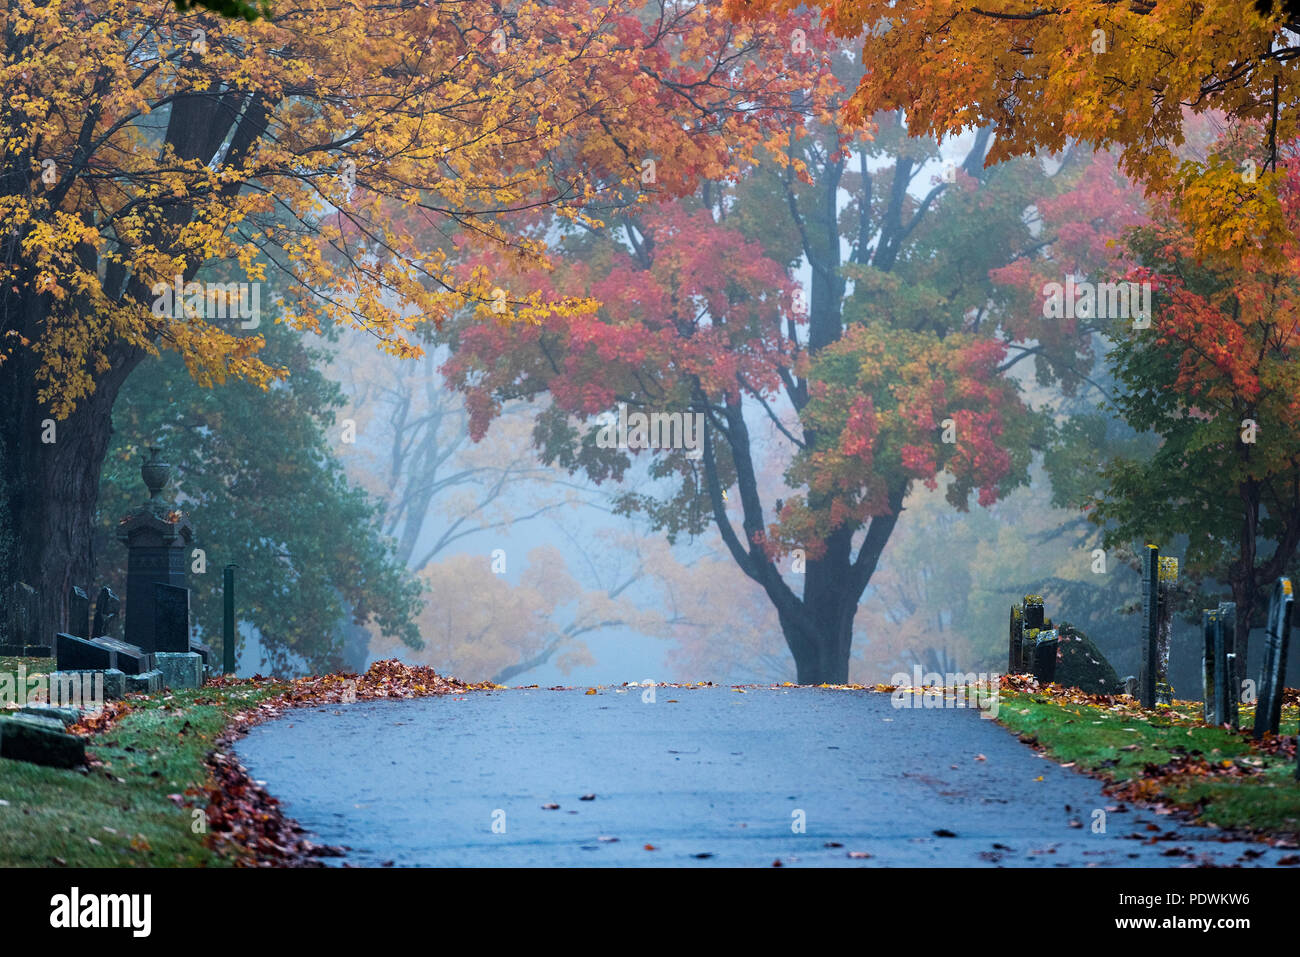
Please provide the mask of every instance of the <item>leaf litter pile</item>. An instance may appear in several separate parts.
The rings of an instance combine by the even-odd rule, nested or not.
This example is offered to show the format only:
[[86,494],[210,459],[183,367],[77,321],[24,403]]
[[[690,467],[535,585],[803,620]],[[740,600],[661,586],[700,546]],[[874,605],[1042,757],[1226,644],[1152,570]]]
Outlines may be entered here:
[[[344,849],[308,841],[302,828],[283,813],[279,801],[251,777],[230,750],[233,743],[255,725],[281,716],[291,709],[385,699],[408,699],[498,688],[490,682],[472,684],[438,674],[432,667],[407,665],[395,659],[374,662],[364,675],[340,674],[315,675],[286,681],[258,676],[246,680],[222,676],[206,681],[197,704],[219,704],[219,697],[206,695],[224,689],[263,688],[280,691],[261,703],[231,715],[231,722],[207,760],[211,778],[206,787],[168,796],[180,807],[200,807],[206,804],[209,843],[215,851],[232,859],[238,867],[322,867],[321,858],[342,856]],[[133,695],[119,701],[105,702],[102,710],[81,720],[69,730],[85,737],[107,731],[124,715],[135,709],[146,697]]]

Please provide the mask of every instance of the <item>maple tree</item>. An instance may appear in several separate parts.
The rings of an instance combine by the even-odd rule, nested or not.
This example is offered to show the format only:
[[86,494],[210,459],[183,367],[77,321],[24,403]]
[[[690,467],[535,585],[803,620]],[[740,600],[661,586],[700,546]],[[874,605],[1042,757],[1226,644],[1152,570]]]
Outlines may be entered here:
[[[1300,21],[1293,4],[1204,3],[1198,0],[1121,3],[1088,0],[1057,6],[1022,0],[980,6],[952,0],[902,5],[888,0],[817,0],[812,4],[830,32],[860,42],[862,62],[870,65],[844,109],[847,121],[864,125],[879,110],[906,109],[912,135],[944,138],[971,127],[990,128],[995,137],[986,162],[1043,152],[1063,152],[1073,141],[1118,151],[1122,170],[1151,194],[1183,197],[1177,209],[1201,252],[1235,256],[1278,247],[1286,241],[1286,225],[1277,193],[1279,146],[1300,134],[1300,84],[1293,66]],[[1188,113],[1204,116],[1218,111],[1253,125],[1255,136],[1237,165],[1219,154],[1189,160],[1179,154]],[[744,23],[806,5],[799,0],[726,0],[725,9]]]
[[[418,330],[471,303],[497,302],[488,276],[458,273],[454,265],[477,248],[495,244],[537,262],[546,244],[531,228],[541,208],[578,223],[634,200],[653,157],[675,156],[653,188],[674,193],[766,138],[766,119],[790,108],[780,73],[754,52],[775,41],[776,26],[731,26],[705,3],[645,8],[626,1],[553,0],[503,7],[493,2],[279,3],[271,14],[246,23],[134,0],[90,0],[74,7],[15,0],[3,9],[0,205],[0,322],[0,391],[6,414],[0,422],[0,471],[6,504],[0,522],[0,577],[40,586],[42,629],[62,630],[69,585],[90,579],[93,514],[114,401],[132,370],[161,350],[177,351],[200,386],[241,378],[265,387],[286,373],[261,357],[262,336],[226,318],[211,299],[159,311],[159,287],[202,279],[209,263],[236,263],[248,284],[283,276],[284,320],[307,331],[338,325],[366,330],[387,353],[413,357],[421,352]],[[508,304],[520,319],[563,313],[576,305],[522,295]]]
[[[1112,403],[1127,424],[1160,437],[1159,447],[1149,459],[1115,458],[1104,471],[1109,487],[1093,499],[1095,521],[1113,523],[1107,541],[1141,538],[1161,542],[1185,534],[1187,543],[1182,572],[1193,581],[1224,581],[1238,607],[1236,639],[1239,667],[1244,675],[1250,627],[1261,623],[1264,590],[1295,564],[1300,540],[1300,244],[1300,155],[1292,142],[1279,149],[1280,200],[1289,238],[1285,245],[1237,265],[1198,255],[1196,238],[1168,204],[1158,208],[1154,223],[1132,231],[1126,245],[1134,264],[1130,276],[1156,285],[1156,313],[1150,330],[1113,329],[1109,361],[1120,384]],[[1235,131],[1230,131],[1223,148],[1230,151]]]
[[[987,274],[1033,244],[1023,213],[1045,175],[1029,162],[990,174],[981,168],[988,135],[978,135],[960,172],[915,194],[938,147],[909,140],[899,115],[882,115],[872,139],[847,140],[837,121],[833,90],[818,86],[816,120],[790,132],[783,157],[768,157],[736,180],[709,183],[693,197],[647,209],[607,230],[568,231],[560,270],[519,277],[520,285],[598,300],[601,308],[533,326],[473,321],[448,326],[454,356],[446,368],[470,399],[472,429],[482,435],[505,400],[548,393],[552,405],[537,416],[535,439],[543,458],[600,480],[619,480],[634,464],[628,450],[601,447],[599,417],[622,401],[631,409],[699,414],[707,425],[698,460],[680,448],[657,450],[647,471],[662,487],[619,497],[624,511],[644,511],[667,535],[699,534],[714,523],[731,558],[774,606],[801,683],[847,681],[854,614],[915,481],[944,486],[949,503],[962,509],[973,494],[986,503],[1023,480],[1038,423],[1020,402],[1015,384],[998,374],[1007,352],[998,330],[997,290]],[[811,264],[811,294],[802,310],[789,272],[801,258]],[[780,483],[759,483],[764,458],[784,455]],[[810,34],[809,49],[833,49],[823,38]],[[852,73],[851,62],[832,57],[833,69]],[[836,197],[843,188],[853,199],[843,212]]]

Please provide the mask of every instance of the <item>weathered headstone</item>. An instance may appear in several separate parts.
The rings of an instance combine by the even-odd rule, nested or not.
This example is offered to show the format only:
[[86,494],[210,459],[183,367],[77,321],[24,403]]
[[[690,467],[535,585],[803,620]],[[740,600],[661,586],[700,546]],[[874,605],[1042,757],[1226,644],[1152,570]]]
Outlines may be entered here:
[[97,646],[113,652],[114,667],[129,675],[136,675],[153,669],[153,655],[144,651],[137,646],[112,638],[105,637],[95,639],[93,643]]
[[1203,651],[1202,661],[1203,711],[1204,720],[1208,723],[1215,723],[1215,716],[1217,712],[1215,674],[1217,625],[1217,609],[1203,609],[1202,616]]
[[1147,544],[1142,563],[1142,621],[1141,660],[1139,680],[1139,698],[1143,708],[1155,707],[1158,664],[1159,600],[1159,555],[1157,546]]
[[23,582],[15,582],[7,589],[5,613],[0,625],[4,630],[3,639],[0,639],[0,655],[20,657],[48,657],[52,654],[49,639],[39,634],[39,594],[35,589]]
[[189,648],[191,652],[199,655],[202,660],[205,670],[216,666],[216,659],[214,650],[207,645],[199,641],[191,640]]
[[1234,602],[1221,602],[1216,609],[1215,654],[1215,724],[1238,727],[1238,706],[1240,690],[1236,672],[1235,638],[1236,616],[1236,606]]
[[126,692],[131,693],[141,693],[150,694],[159,692],[163,689],[162,672],[156,669],[137,675],[126,676]]
[[72,635],[60,633],[55,638],[55,655],[59,671],[105,670],[117,667],[114,650],[97,643]]
[[155,629],[153,647],[156,652],[179,653],[188,653],[190,649],[190,614],[189,589],[155,582],[153,589],[155,600],[154,625]]
[[113,637],[112,631],[120,608],[120,600],[109,587],[103,586],[96,597],[94,617],[91,637]]
[[1025,632],[1032,630],[1039,630],[1045,627],[1045,611],[1042,597],[1038,595],[1028,595],[1024,596],[1022,615]]
[[1054,629],[1040,631],[1036,637],[1034,648],[1033,673],[1039,684],[1045,685],[1054,682],[1058,656],[1059,633]]
[[86,762],[84,741],[80,738],[66,733],[60,721],[52,718],[29,715],[13,715],[0,719],[0,757],[20,761],[67,769],[78,767]]
[[1172,634],[1172,597],[1178,576],[1178,562],[1176,558],[1160,557],[1158,562],[1159,602],[1156,653],[1156,704],[1161,705],[1173,705],[1173,689],[1169,682],[1169,659]]
[[1285,679],[1293,600],[1292,585],[1288,577],[1277,579],[1269,605],[1263,667],[1256,706],[1253,735],[1258,740],[1266,731],[1275,735],[1279,732],[1281,708]]
[[194,653],[181,653],[157,652],[154,656],[158,671],[162,673],[162,682],[164,687],[175,689],[190,689],[202,687],[203,682],[203,663],[201,657]]
[[1022,648],[1023,634],[1023,622],[1020,608],[1014,604],[1010,610],[1008,668],[1008,674],[1018,674],[1022,672],[1023,654]]
[[72,586],[69,592],[68,601],[68,633],[79,638],[88,639],[92,637],[91,633],[90,601],[85,591],[78,586]]

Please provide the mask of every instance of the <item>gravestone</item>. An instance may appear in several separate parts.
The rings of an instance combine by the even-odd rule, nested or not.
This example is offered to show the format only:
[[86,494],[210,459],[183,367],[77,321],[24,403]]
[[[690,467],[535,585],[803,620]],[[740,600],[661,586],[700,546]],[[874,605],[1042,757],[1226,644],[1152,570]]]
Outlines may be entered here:
[[179,653],[190,653],[190,613],[188,588],[158,583],[154,583],[153,590],[155,603],[153,648],[156,652]]
[[1158,588],[1159,604],[1156,649],[1156,705],[1173,705],[1173,689],[1169,682],[1169,660],[1172,635],[1172,598],[1178,575],[1178,562],[1176,558],[1160,557],[1158,561]]
[[1055,676],[1058,656],[1059,634],[1055,629],[1041,630],[1036,637],[1034,648],[1033,672],[1036,680],[1041,684],[1046,685],[1055,680]]
[[191,652],[199,655],[202,660],[206,674],[206,669],[216,667],[217,662],[215,656],[215,652],[207,645],[201,642],[195,640],[191,640],[189,648]]
[[93,644],[111,651],[114,656],[114,667],[128,675],[136,675],[149,671],[154,667],[152,655],[131,644],[108,637],[94,639]]
[[1203,693],[1203,718],[1208,723],[1216,723],[1217,708],[1216,703],[1215,665],[1216,657],[1217,609],[1204,609],[1202,613],[1203,654],[1201,661]]
[[120,602],[118,598],[109,587],[105,586],[100,589],[95,602],[95,610],[91,637],[113,637],[112,632],[120,607]]
[[1025,631],[1045,628],[1045,611],[1042,597],[1037,595],[1026,595],[1023,600],[1022,618]]
[[64,769],[74,768],[86,764],[85,745],[83,739],[65,732],[63,724],[58,719],[28,715],[12,715],[0,719],[0,757]]
[[163,689],[162,672],[156,669],[137,675],[126,676],[126,692],[131,693],[154,694]]
[[69,592],[68,601],[68,633],[79,638],[88,639],[92,637],[91,632],[90,603],[86,592],[78,586],[72,586]]
[[202,658],[198,654],[189,652],[183,653],[157,652],[155,656],[157,670],[161,672],[163,686],[172,689],[192,689],[201,687],[204,679]]
[[1259,740],[1265,732],[1278,734],[1285,679],[1293,600],[1292,585],[1288,577],[1277,579],[1269,605],[1264,658],[1252,736]]
[[1143,708],[1155,707],[1158,663],[1159,601],[1159,555],[1157,546],[1147,544],[1142,563],[1142,615],[1141,664],[1139,678],[1139,698]]
[[1222,602],[1217,606],[1215,624],[1215,708],[1214,723],[1218,725],[1229,725],[1235,729],[1238,725],[1238,707],[1240,688],[1236,672],[1235,638],[1236,616],[1236,606],[1234,602]]
[[33,587],[22,582],[14,582],[7,591],[5,612],[0,625],[4,630],[3,638],[0,642],[0,655],[20,657],[50,657],[52,653],[51,643],[39,634],[39,594]]
[[60,633],[55,638],[55,654],[58,670],[63,671],[102,670],[117,668],[114,650],[97,643],[72,635]]
[[118,700],[126,693],[126,675],[118,669],[96,670],[58,671],[49,673],[47,677],[51,696],[62,702],[68,702],[72,695],[81,694],[73,689],[93,688],[97,680],[101,682],[104,700]]
[[1018,674],[1022,672],[1023,658],[1022,644],[1023,640],[1023,624],[1021,610],[1018,606],[1012,605],[1010,611],[1009,637],[1008,674]]
[[125,640],[147,652],[159,650],[155,644],[155,614],[157,606],[153,586],[157,583],[182,588],[186,586],[187,560],[193,534],[188,518],[176,507],[165,502],[159,495],[169,478],[170,466],[158,460],[158,449],[150,448],[151,458],[142,465],[141,473],[150,492],[150,500],[133,510],[119,523],[118,537],[128,548],[126,597],[123,611]]

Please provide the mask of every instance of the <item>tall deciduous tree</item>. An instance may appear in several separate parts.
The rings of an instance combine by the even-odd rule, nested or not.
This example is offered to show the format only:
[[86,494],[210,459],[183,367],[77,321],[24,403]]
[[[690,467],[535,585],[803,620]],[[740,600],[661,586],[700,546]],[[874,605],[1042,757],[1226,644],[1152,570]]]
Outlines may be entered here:
[[[553,406],[538,419],[534,435],[544,457],[600,480],[620,478],[632,464],[628,449],[602,448],[600,416],[622,401],[633,411],[698,413],[707,423],[698,460],[681,448],[659,450],[648,470],[664,482],[660,495],[624,495],[624,508],[644,511],[671,536],[716,525],[729,555],[773,605],[802,683],[847,681],[854,615],[915,480],[944,485],[949,502],[962,509],[973,493],[986,503],[1025,478],[1035,423],[999,369],[1006,356],[990,272],[1033,243],[1023,214],[1044,176],[1026,163],[988,176],[981,168],[989,138],[977,135],[963,167],[942,180],[934,176],[935,144],[908,140],[898,115],[883,115],[875,140],[853,143],[835,122],[835,103],[818,98],[817,122],[792,131],[783,153],[734,184],[710,183],[694,199],[645,211],[611,229],[571,238],[574,267],[523,284],[546,284],[551,294],[590,295],[602,308],[534,328],[475,322],[449,327],[456,354],[447,369],[469,396],[474,430],[484,430],[505,400],[549,391]],[[811,266],[811,296],[799,305],[790,272],[802,258]],[[782,459],[780,483],[760,480],[769,455]],[[765,423],[774,429],[774,443],[760,436]]]
[[[817,0],[811,5],[834,34],[860,42],[863,62],[869,64],[845,110],[848,121],[864,125],[881,109],[906,109],[912,134],[944,138],[971,127],[991,128],[995,137],[987,162],[1041,152],[1062,152],[1074,141],[1118,150],[1124,172],[1154,193],[1167,192],[1186,197],[1177,214],[1188,224],[1198,252],[1236,256],[1281,245],[1286,228],[1276,189],[1279,146],[1300,134],[1300,79],[1292,64],[1299,51],[1300,21],[1293,4],[1251,3],[1207,3],[1202,0],[1077,1],[1062,5],[1027,0],[982,4],[945,0],[903,4],[888,0]],[[1256,125],[1251,147],[1232,164],[1223,154],[1188,160],[1175,149],[1185,141],[1185,114],[1217,111]],[[759,20],[780,11],[805,7],[803,0],[726,0],[725,8],[742,21]]]
[[[268,268],[290,277],[285,319],[303,329],[345,324],[371,332],[380,347],[399,356],[420,354],[416,330],[472,302],[497,302],[487,276],[454,274],[453,261],[473,248],[497,243],[523,258],[542,258],[545,244],[528,226],[541,208],[580,222],[620,204],[626,187],[641,187],[650,160],[675,157],[654,182],[658,191],[687,191],[696,176],[722,168],[732,147],[743,153],[766,135],[764,121],[789,103],[780,74],[762,54],[778,28],[730,26],[706,3],[644,8],[630,1],[552,0],[504,7],[493,0],[402,0],[388,4],[282,2],[271,15],[247,24],[137,0],[93,0],[75,5],[10,0],[0,10],[0,138],[5,145],[0,174],[0,477],[0,580],[23,579],[41,587],[43,630],[63,628],[67,587],[90,577],[93,516],[113,405],[127,377],[149,354],[175,350],[201,386],[241,377],[265,387],[285,372],[262,359],[260,335],[212,322],[211,307],[189,313],[158,310],[157,284],[193,281],[211,261],[237,262],[249,283],[264,281]],[[519,295],[507,305],[523,320],[567,311],[572,306]],[[454,228],[458,249],[443,241]]]
[[1263,590],[1295,562],[1300,538],[1300,239],[1300,160],[1293,143],[1281,151],[1281,204],[1290,238],[1285,245],[1235,267],[1197,255],[1196,240],[1179,217],[1162,208],[1153,224],[1134,231],[1127,246],[1138,264],[1131,277],[1157,285],[1156,315],[1149,331],[1116,327],[1109,359],[1119,385],[1113,402],[1126,424],[1159,437],[1160,446],[1149,460],[1116,459],[1105,472],[1110,487],[1094,500],[1096,520],[1114,523],[1108,538],[1166,541],[1176,535],[1187,535],[1186,569],[1193,580],[1217,579],[1228,584],[1238,608],[1236,639],[1240,665],[1244,668],[1252,619],[1258,624]]

